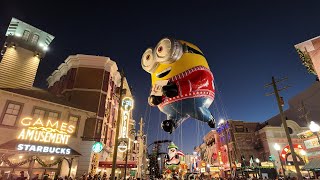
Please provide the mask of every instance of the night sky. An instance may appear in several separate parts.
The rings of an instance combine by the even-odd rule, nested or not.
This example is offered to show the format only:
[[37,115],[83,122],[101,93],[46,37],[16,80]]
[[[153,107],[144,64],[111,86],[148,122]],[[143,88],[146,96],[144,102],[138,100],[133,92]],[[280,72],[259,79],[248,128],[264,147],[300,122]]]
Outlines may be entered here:
[[161,139],[172,139],[184,152],[191,153],[194,147],[202,142],[202,136],[210,130],[206,124],[193,120],[188,120],[170,136],[160,128],[160,122],[167,117],[156,108],[148,107],[147,100],[151,84],[150,75],[141,68],[140,62],[142,54],[147,47],[155,47],[162,37],[172,37],[185,40],[196,44],[203,52],[215,77],[216,99],[210,108],[216,119],[224,118],[248,121],[265,121],[278,113],[278,109],[274,95],[266,97],[265,93],[272,92],[271,88],[267,89],[263,86],[270,82],[272,76],[280,78],[285,76],[290,79],[281,85],[289,84],[293,87],[280,93],[286,101],[301,91],[305,89],[315,81],[315,75],[308,74],[293,46],[298,43],[320,35],[319,10],[320,1],[295,1],[227,1],[144,1],[78,1],[59,3],[55,1],[22,1],[6,0],[1,2],[0,11],[0,40],[3,44],[5,32],[12,17],[15,17],[49,33],[56,37],[50,46],[50,50],[40,64],[36,79],[35,86],[43,88],[47,87],[46,79],[69,55],[84,54],[107,56],[116,62],[119,68],[123,68],[129,83],[133,88],[133,93],[135,100],[134,119],[139,120],[142,116],[146,122],[145,130],[148,134],[148,143]]

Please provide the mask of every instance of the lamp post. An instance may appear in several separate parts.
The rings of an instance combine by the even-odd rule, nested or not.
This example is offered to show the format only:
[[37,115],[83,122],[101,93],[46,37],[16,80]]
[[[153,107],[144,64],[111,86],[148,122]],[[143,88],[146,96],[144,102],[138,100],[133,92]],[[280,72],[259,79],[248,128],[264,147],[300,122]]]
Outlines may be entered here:
[[122,92],[123,88],[124,74],[123,69],[120,73],[121,78],[120,81],[120,88],[119,93],[120,93],[119,97],[118,112],[116,126],[115,142],[114,146],[113,155],[112,167],[111,176],[111,180],[114,180],[115,178],[116,162],[118,150],[118,140],[120,128],[121,109],[121,103],[123,96]]
[[[125,167],[124,175],[124,179],[126,180],[127,166],[128,158],[128,154],[129,148],[127,148],[126,151]],[[133,135],[131,134],[135,135],[136,134],[135,130],[136,131],[135,129],[131,129],[129,132],[129,134],[130,134]]]
[[261,175],[260,170],[260,161],[257,157],[255,160],[256,164],[257,162],[258,170],[258,175],[260,179],[260,173]]
[[284,170],[282,159],[281,161],[280,150],[281,149],[279,144],[275,143],[274,145],[274,149],[277,151],[278,155],[282,170],[284,178],[285,179],[286,179],[285,172],[285,168]]
[[320,143],[319,135],[318,134],[320,130],[320,126],[316,123],[313,121],[311,121],[309,127],[309,128],[316,136],[318,140],[319,145]]

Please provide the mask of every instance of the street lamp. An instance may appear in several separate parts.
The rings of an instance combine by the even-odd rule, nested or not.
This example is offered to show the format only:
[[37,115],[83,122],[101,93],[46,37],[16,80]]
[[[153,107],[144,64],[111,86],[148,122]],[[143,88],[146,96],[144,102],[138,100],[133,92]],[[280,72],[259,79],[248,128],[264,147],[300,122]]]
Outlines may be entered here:
[[320,130],[320,126],[318,124],[313,121],[311,121],[309,127],[309,128],[316,136],[318,140],[318,141],[320,145],[320,141],[319,136],[318,134]]
[[135,136],[135,138],[133,142],[136,144],[137,142],[138,144],[137,137],[138,136]]
[[284,178],[286,179],[285,176],[285,170],[283,166],[283,163],[281,159],[280,153],[280,149],[281,149],[279,144],[275,143],[274,145],[274,149],[277,151],[279,158],[279,159],[281,166]]

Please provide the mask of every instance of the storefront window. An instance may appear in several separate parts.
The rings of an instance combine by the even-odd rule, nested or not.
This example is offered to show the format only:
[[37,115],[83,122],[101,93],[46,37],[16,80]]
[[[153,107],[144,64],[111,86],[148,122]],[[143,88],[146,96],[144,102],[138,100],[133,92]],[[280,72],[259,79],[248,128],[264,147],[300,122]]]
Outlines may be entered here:
[[4,125],[11,126],[15,126],[16,122],[18,118],[22,108],[21,107],[22,105],[18,103],[12,102],[8,102],[3,115],[2,118],[1,124]]

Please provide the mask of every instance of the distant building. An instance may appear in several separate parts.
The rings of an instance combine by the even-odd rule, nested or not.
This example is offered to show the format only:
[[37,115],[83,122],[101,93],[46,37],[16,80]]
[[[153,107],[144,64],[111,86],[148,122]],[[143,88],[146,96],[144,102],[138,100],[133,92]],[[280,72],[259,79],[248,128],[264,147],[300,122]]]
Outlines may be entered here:
[[13,17],[6,33],[6,38],[5,43],[1,52],[2,58],[0,64],[0,87],[7,88],[23,88],[25,89],[32,88],[39,64],[48,49],[51,42],[55,37],[41,30],[30,25]]
[[222,168],[221,168],[223,164],[220,147],[220,139],[218,134],[215,130],[211,130],[213,131],[209,131],[203,138],[203,142],[204,141],[201,145],[195,148],[195,152],[197,152],[197,154],[200,154],[200,159],[206,163],[206,169],[209,174],[215,177],[218,177],[224,173],[220,172]]
[[[283,162],[286,175],[295,172],[291,153],[279,114],[262,123],[238,121],[234,120],[228,120],[218,126],[217,131],[219,142],[214,135],[214,131],[210,131],[204,138],[204,143],[195,149],[201,154],[201,159],[209,163],[212,157],[217,154],[221,165],[220,167],[225,171],[225,175],[230,175],[230,162],[234,172],[236,168],[236,175],[240,175],[251,172],[244,172],[243,169],[248,168],[252,170],[251,174],[257,171],[255,159],[258,158],[261,163],[261,172],[267,174],[272,179],[275,174],[274,168],[278,172],[282,173],[280,162]],[[311,161],[315,161],[320,159],[320,145],[315,136],[310,131],[308,127],[309,122],[312,120],[319,124],[320,118],[320,82],[318,80],[308,88],[295,96],[289,100],[289,108],[283,112],[287,122],[288,128],[297,156],[298,162],[301,168]],[[279,153],[273,148],[276,142],[280,147]],[[302,171],[303,176],[308,176],[308,171]],[[209,142],[215,142],[212,146]],[[318,167],[313,167],[314,171]],[[211,161],[212,165],[216,163]],[[274,160],[275,168],[273,164]]]

